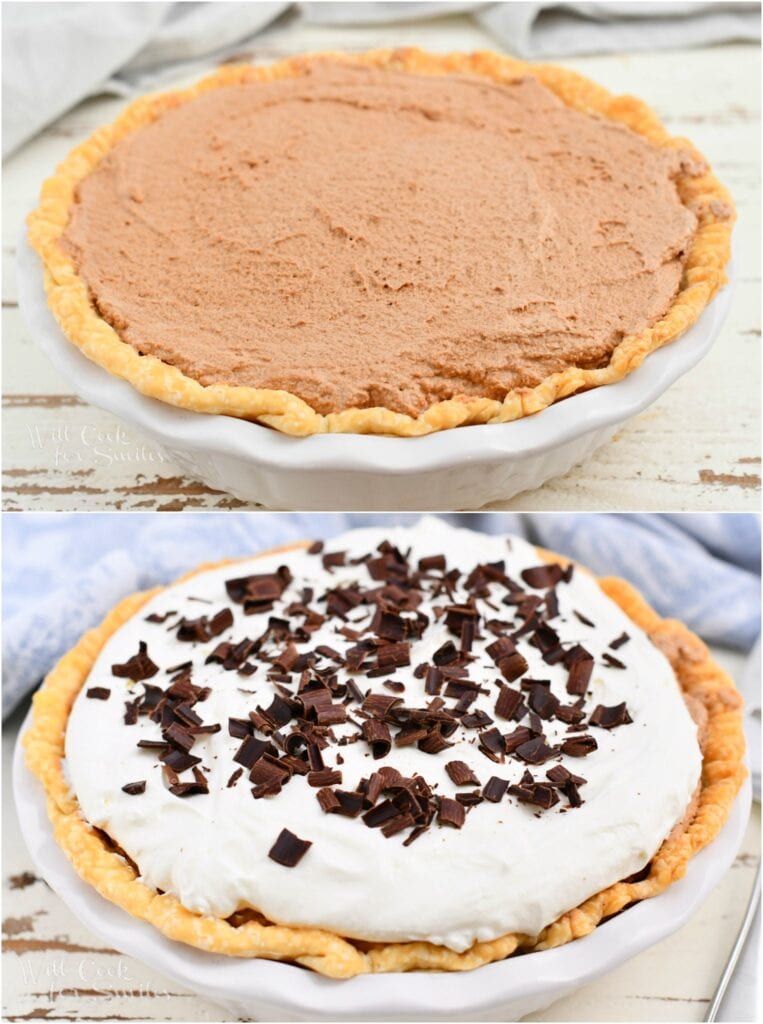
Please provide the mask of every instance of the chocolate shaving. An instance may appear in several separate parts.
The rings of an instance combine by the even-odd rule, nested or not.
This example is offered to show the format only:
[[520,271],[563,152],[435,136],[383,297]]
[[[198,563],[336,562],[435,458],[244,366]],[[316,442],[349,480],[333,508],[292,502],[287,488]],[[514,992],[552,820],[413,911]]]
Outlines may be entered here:
[[484,802],[484,798],[478,790],[466,793],[458,793],[455,795],[455,799],[466,808],[476,806]]
[[444,555],[440,554],[419,559],[418,564],[419,571],[423,573],[428,573],[433,571],[444,572],[446,568],[446,560]]
[[201,759],[182,750],[174,748],[170,749],[168,747],[165,752],[159,755],[159,759],[163,762],[166,767],[179,774],[201,763]]
[[288,770],[293,775],[308,775],[310,771],[309,766],[305,761],[298,757],[293,755],[285,754],[280,759],[280,764]]
[[620,660],[607,652],[603,652],[602,658],[607,665],[613,668],[622,669],[626,669],[626,665]]
[[471,605],[450,605],[445,608],[445,624],[449,631],[454,634],[460,639],[464,622],[470,621],[476,626],[479,620],[479,616],[476,608]]
[[513,719],[519,707],[523,702],[522,697],[520,692],[512,690],[508,686],[501,684],[499,690],[499,695],[495,705],[495,713],[497,717],[509,720]]
[[570,725],[575,725],[581,722],[585,716],[583,708],[585,702],[581,699],[574,704],[568,705],[559,705],[556,710],[555,716],[557,720]]
[[226,607],[222,609],[211,618],[203,615],[196,619],[182,618],[177,625],[177,639],[182,642],[206,642],[225,631],[233,625],[233,615],[231,609]]
[[[335,813],[342,816],[354,818],[360,815],[364,807],[364,796],[361,792],[325,789],[320,789],[317,794],[318,801],[327,813]],[[331,794],[329,806],[329,798],[324,794]]]
[[406,847],[410,846],[415,840],[429,830],[429,826],[418,826],[413,829],[409,835],[404,841],[402,845]]
[[307,777],[307,782],[311,787],[320,788],[341,784],[342,780],[342,771],[325,768],[321,770],[308,772]]
[[333,790],[326,788],[321,788],[316,795],[321,808],[326,813],[330,813],[337,812],[340,807],[340,803]]
[[568,738],[561,743],[561,752],[569,756],[578,757],[584,757],[598,748],[598,744],[594,737],[589,735],[581,735]]
[[253,729],[253,725],[251,721],[247,719],[239,719],[231,717],[228,721],[228,732],[231,737],[242,739],[252,734]]
[[233,602],[242,605],[245,614],[254,614],[269,610],[275,601],[280,598],[286,588],[292,580],[292,575],[287,566],[281,566],[275,573],[255,575],[228,580],[225,584],[228,595]]
[[266,740],[262,740],[250,735],[245,737],[243,742],[234,756],[233,760],[241,765],[248,770],[252,768],[257,761],[267,752],[271,749],[271,743]]
[[194,744],[194,738],[180,723],[172,722],[164,731],[164,738],[177,748],[187,753]]
[[312,842],[300,838],[288,830],[283,829],[268,854],[270,859],[286,867],[292,868],[298,864],[311,846]]
[[479,734],[479,742],[481,751],[488,757],[495,762],[502,761],[505,749],[504,742],[504,738],[497,728],[492,728]]
[[548,619],[551,620],[558,616],[559,612],[558,598],[555,590],[552,589],[547,592],[545,597],[546,613]]
[[383,694],[369,693],[362,702],[362,711],[365,713],[381,720],[386,718],[391,713],[392,709],[402,704],[402,699],[398,697],[394,697]]
[[410,665],[410,643],[406,641],[395,643],[389,643],[377,649],[377,659],[378,667],[388,669],[402,667]]
[[553,587],[562,579],[564,574],[561,566],[557,564],[553,563],[552,564],[544,565],[523,570],[521,573],[521,577],[525,583],[533,589],[546,590]]
[[515,748],[515,754],[527,763],[534,764],[542,764],[558,752],[558,748],[549,747],[543,736],[536,736]]
[[233,625],[234,619],[233,614],[230,608],[225,607],[213,616],[208,623],[208,629],[209,637],[213,638],[219,635]]
[[277,729],[288,723],[292,717],[292,710],[288,702],[277,694],[267,709],[262,709],[259,705],[257,710],[261,716],[263,716],[272,729]]
[[444,643],[438,650],[434,652],[432,659],[435,666],[441,666],[450,664],[458,660],[459,653],[453,642],[449,640]]
[[546,771],[546,776],[553,784],[563,788],[567,783],[572,782],[577,785],[581,785],[585,784],[587,780],[579,776],[573,774],[566,768],[563,765],[559,764]]
[[548,720],[555,716],[560,704],[559,700],[544,686],[537,684],[531,688],[529,700],[529,707],[542,719]]
[[358,606],[363,601],[363,596],[357,586],[348,586],[350,587],[338,588],[327,593],[326,598],[326,608],[327,614],[331,617],[337,617],[346,621],[349,612]]
[[590,725],[607,729],[611,729],[626,724],[631,724],[632,720],[627,710],[626,703],[624,702],[614,706],[598,705],[591,714],[589,720]]
[[335,567],[343,567],[346,563],[346,552],[342,551],[338,552],[327,553],[323,555],[322,560],[323,566],[330,574]]
[[577,696],[585,695],[592,674],[594,663],[593,657],[581,645],[576,645],[565,654],[565,664],[568,670],[567,692]]
[[103,687],[91,687],[86,692],[86,697],[91,699],[104,700],[108,700],[111,693],[110,689]]
[[139,710],[141,703],[141,698],[139,697],[131,701],[125,701],[125,710],[123,720],[125,725],[129,726],[132,725],[137,724],[139,717]]
[[425,737],[418,742],[418,749],[428,754],[432,755],[437,754],[452,746],[444,737],[442,733],[442,727],[439,725],[433,728]]
[[460,829],[463,825],[465,821],[465,811],[463,805],[455,799],[441,797],[439,801],[437,820],[439,824],[451,826]]
[[571,773],[563,765],[557,765],[550,769],[546,773],[547,777],[551,783],[561,790],[566,795],[571,807],[577,807],[581,806],[583,802],[580,796],[578,787],[585,784],[587,780]]
[[194,782],[178,782],[169,786],[170,792],[179,797],[184,797],[192,795],[208,793],[208,784],[205,777],[197,767],[193,767]]
[[509,794],[516,797],[521,802],[529,803],[542,809],[548,809],[558,803],[559,799],[554,787],[549,784],[534,782],[524,782],[518,785],[511,785],[508,790]]
[[506,793],[509,784],[508,781],[492,775],[483,788],[483,795],[486,800],[493,803],[497,803],[501,801]]
[[389,681],[384,681],[382,685],[386,688],[395,693],[401,693],[405,692],[405,685],[401,682],[396,681],[392,680],[387,680]]
[[266,751],[256,759],[249,773],[249,780],[257,786],[280,787],[288,782],[291,774],[288,767],[278,760],[278,756]]
[[152,613],[145,617],[145,621],[155,624],[163,624],[166,620],[177,613],[173,611],[168,611],[163,614]]
[[165,669],[165,674],[170,675],[174,675],[177,673],[182,673],[191,670],[193,662],[189,660],[183,663]]
[[479,786],[481,784],[471,768],[463,761],[458,760],[449,762],[445,765],[445,769],[452,782],[458,786],[468,785]]
[[389,754],[391,747],[391,737],[389,729],[386,723],[371,719],[364,722],[362,726],[362,735],[371,748],[374,759],[380,759],[385,757]]
[[122,664],[113,664],[111,670],[114,676],[122,678],[128,678],[136,682],[153,677],[159,670],[158,666],[152,661],[147,652],[147,644],[143,641],[139,641],[139,652]]
[[407,828],[409,828],[415,824],[415,818],[410,814],[406,812],[402,812],[381,827],[381,832],[386,838],[390,838]]
[[467,729],[483,729],[491,725],[494,720],[481,709],[478,709],[473,713],[465,715],[461,718],[461,725]]
[[504,677],[510,682],[514,681],[525,673],[528,668],[528,664],[524,656],[517,652],[515,643],[508,636],[502,636],[486,647],[486,653],[492,658]]
[[502,737],[505,752],[512,755],[523,744],[529,741],[533,736],[532,730],[524,726],[518,726],[514,731]]
[[398,815],[399,811],[398,807],[390,800],[386,800],[382,803],[377,805],[362,815],[362,819],[367,826],[373,828],[380,827]]
[[146,781],[142,780],[126,784],[122,787],[122,791],[129,795],[139,795],[145,792],[146,786]]

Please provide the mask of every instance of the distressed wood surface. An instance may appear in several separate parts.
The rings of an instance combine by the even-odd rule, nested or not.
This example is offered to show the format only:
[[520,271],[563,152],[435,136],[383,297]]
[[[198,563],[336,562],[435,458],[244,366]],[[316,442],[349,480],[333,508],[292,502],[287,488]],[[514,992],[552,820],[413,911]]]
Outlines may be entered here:
[[[674,134],[686,134],[704,152],[734,195],[740,214],[735,238],[740,267],[734,309],[712,352],[650,408],[627,424],[613,442],[563,477],[497,507],[523,509],[683,509],[703,510],[758,509],[760,481],[759,411],[760,280],[759,111],[759,48],[741,43],[684,52],[585,57],[561,62],[597,80],[613,91],[635,93],[650,103]],[[255,508],[187,478],[155,444],[113,416],[81,401],[33,344],[17,309],[13,268],[15,247],[26,212],[33,207],[40,183],[67,151],[100,124],[113,118],[125,101],[103,97],[81,104],[34,139],[8,161],[5,169],[3,247],[4,508],[9,509],[118,509]],[[243,59],[266,60],[309,49],[334,48],[363,49],[379,45],[417,44],[434,50],[488,48],[492,40],[465,18],[448,18],[426,24],[332,30],[289,23],[271,30]]]
[[[11,794],[11,755],[24,712],[17,712],[3,732],[3,1011],[5,1020],[172,1021],[225,1021],[237,1019],[207,1000],[180,989],[141,962],[108,949],[85,929],[35,872],[19,831]],[[726,876],[682,929],[604,977],[525,1019],[535,1021],[702,1021],[742,919],[760,854],[760,807],[756,804],[742,848]],[[719,661],[732,674],[739,671],[743,658],[727,651],[714,651]]]

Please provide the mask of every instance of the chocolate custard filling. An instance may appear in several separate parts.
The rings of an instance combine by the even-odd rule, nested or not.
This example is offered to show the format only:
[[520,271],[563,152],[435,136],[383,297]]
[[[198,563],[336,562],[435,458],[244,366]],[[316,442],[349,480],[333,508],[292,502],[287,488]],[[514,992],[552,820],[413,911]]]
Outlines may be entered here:
[[573,111],[531,76],[501,86],[474,76],[423,76],[319,60],[303,77],[217,88],[181,105],[119,142],[80,186],[64,240],[101,316],[140,353],[154,355],[204,385],[223,384],[289,390],[323,413],[381,405],[415,417],[435,402],[463,395],[497,399],[571,366],[605,366],[622,336],[645,329],[667,311],[681,283],[685,253],[697,220],[677,194],[680,151],[655,147],[618,123]]

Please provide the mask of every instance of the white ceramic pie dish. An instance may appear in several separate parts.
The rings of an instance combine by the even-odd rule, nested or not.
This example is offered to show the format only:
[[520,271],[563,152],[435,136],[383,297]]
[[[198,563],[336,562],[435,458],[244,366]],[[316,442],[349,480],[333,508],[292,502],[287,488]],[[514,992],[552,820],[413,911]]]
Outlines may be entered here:
[[343,434],[293,438],[254,423],[223,416],[211,416],[183,410],[141,395],[133,387],[84,357],[65,337],[46,304],[41,261],[22,236],[18,252],[18,302],[34,340],[82,398],[113,413],[161,445],[186,474],[241,499],[258,502],[269,508],[293,510],[470,510],[539,487],[549,479],[564,473],[610,439],[620,425],[650,405],[676,380],[704,357],[718,336],[730,308],[735,272],[733,262],[729,269],[730,284],[718,294],[693,327],[677,340],[650,355],[641,367],[620,382],[566,399],[531,417],[505,424],[464,427],[419,438],[398,438]]
[[[331,980],[290,964],[210,955],[167,939],[147,923],[134,918],[98,895],[90,886],[81,881],[53,837],[41,784],[25,767],[20,741],[14,755],[14,793],[21,830],[37,870],[85,926],[111,947],[142,961],[178,984],[226,1008],[243,1019],[279,1021],[349,1021],[514,1020],[546,1006],[605,973],[679,929],[688,920],[732,864],[744,836],[751,803],[751,786],[748,778],[734,804],[728,822],[715,841],[690,862],[685,877],[656,898],[635,905],[601,925],[589,936],[556,949],[506,960],[463,973],[418,972],[358,977],[344,981]],[[29,715],[19,734],[29,727]]]

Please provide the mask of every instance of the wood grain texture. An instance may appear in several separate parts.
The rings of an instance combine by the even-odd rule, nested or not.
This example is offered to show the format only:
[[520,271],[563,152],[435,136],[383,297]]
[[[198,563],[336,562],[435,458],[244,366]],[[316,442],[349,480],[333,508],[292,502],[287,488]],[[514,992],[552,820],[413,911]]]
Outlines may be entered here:
[[[172,1021],[230,1021],[236,1018],[210,1002],[180,989],[140,962],[109,949],[87,931],[43,881],[37,877],[21,836],[11,795],[11,765],[13,748],[24,713],[21,709],[6,725],[3,736],[3,1009],[5,1020]],[[533,1021],[701,1021],[741,922],[760,853],[760,807],[756,804],[743,845],[730,871],[683,929],[604,977],[525,1019]],[[713,649],[714,656],[731,675],[738,673],[744,659],[729,651]]]
[[[566,475],[496,507],[530,510],[587,509],[751,510],[760,507],[760,338],[759,49],[753,45],[735,44],[681,52],[587,57],[559,62],[603,83],[611,91],[633,93],[651,104],[673,134],[685,134],[704,152],[737,201],[739,218],[734,237],[739,276],[732,312],[711,353],[649,409],[626,424],[613,441]],[[24,215],[33,207],[41,180],[75,143],[117,114],[124,101],[103,97],[82,103],[10,158],[5,169],[3,245],[3,404],[4,508],[9,509],[144,509],[257,508],[187,479],[157,446],[114,417],[80,400],[32,343],[16,305],[13,259]],[[271,60],[301,51],[330,48],[360,49],[408,43],[438,51],[492,46],[491,39],[465,18],[449,18],[418,25],[329,29],[292,23],[271,30],[242,59]]]

